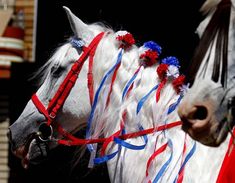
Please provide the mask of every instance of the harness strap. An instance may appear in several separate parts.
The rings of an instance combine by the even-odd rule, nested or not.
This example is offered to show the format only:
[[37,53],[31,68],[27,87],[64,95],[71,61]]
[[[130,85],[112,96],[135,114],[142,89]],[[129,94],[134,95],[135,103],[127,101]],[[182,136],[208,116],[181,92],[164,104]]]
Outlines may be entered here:
[[37,108],[39,112],[43,114],[47,119],[50,119],[49,115],[47,110],[38,98],[36,94],[33,94],[32,99],[31,97],[32,101]]
[[94,87],[93,74],[92,69],[93,71],[93,62],[96,49],[98,45],[97,43],[92,49],[90,52],[89,57],[88,69],[87,78],[88,85],[89,95],[90,101],[90,105],[92,105],[94,97]]
[[[72,67],[65,80],[64,80],[56,94],[51,101],[48,107],[48,111],[52,111],[56,114],[58,110],[64,102],[68,95],[71,89],[74,85],[79,74],[84,63],[85,63],[86,59],[89,54],[94,55],[94,50],[92,54],[92,51],[94,47],[96,48],[99,42],[102,38],[104,34],[104,32],[103,32],[99,34],[92,40],[92,41],[88,47],[79,58]],[[58,102],[58,106],[54,106],[57,104]],[[59,98],[60,100],[61,103],[59,103]]]
[[87,82],[89,93],[90,105],[92,105],[94,97],[94,90],[93,83],[94,85],[93,76],[92,70],[93,66],[93,61],[94,55],[90,55],[89,60],[88,70],[87,77]]

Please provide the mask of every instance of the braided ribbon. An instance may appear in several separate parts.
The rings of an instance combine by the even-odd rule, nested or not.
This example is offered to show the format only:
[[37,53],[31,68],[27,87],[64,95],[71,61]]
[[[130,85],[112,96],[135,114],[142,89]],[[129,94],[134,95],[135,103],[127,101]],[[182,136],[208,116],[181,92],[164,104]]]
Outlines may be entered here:
[[[117,34],[116,39],[118,40],[119,44],[119,51],[118,55],[117,60],[114,66],[110,67],[112,68],[108,70],[101,81],[96,93],[95,96],[88,122],[86,133],[86,138],[89,139],[91,135],[91,127],[95,111],[96,107],[98,102],[99,96],[105,83],[107,82],[110,77],[111,79],[111,80],[105,104],[105,109],[107,108],[109,104],[113,86],[116,79],[117,73],[119,68],[121,64],[122,56],[124,52],[125,49],[127,49],[131,48],[132,45],[135,44],[135,41],[132,35],[129,33],[125,31],[120,31],[115,34]],[[94,148],[94,145],[91,144],[87,145],[87,146],[92,155],[90,159],[90,163],[92,161],[91,159],[94,159],[94,162],[95,163],[100,163],[110,159],[111,158],[113,158],[117,152],[114,153],[110,155],[108,155],[102,159],[95,159],[94,158],[95,156],[96,152]]]

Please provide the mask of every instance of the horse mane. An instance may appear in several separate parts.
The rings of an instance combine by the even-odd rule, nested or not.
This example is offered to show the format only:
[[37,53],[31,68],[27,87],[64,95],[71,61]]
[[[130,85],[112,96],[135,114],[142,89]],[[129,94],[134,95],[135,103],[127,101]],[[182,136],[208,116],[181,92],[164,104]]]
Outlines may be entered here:
[[[139,132],[139,124],[145,129],[156,127],[179,120],[177,113],[173,112],[168,115],[167,112],[170,105],[177,101],[179,96],[174,89],[171,82],[167,82],[162,90],[159,102],[157,104],[155,97],[156,92],[153,92],[146,101],[138,115],[136,113],[137,105],[141,98],[147,94],[152,88],[161,82],[161,80],[158,76],[156,69],[160,63],[155,64],[150,67],[144,68],[140,74],[139,72],[139,80],[138,84],[134,85],[129,97],[122,102],[121,100],[123,89],[128,80],[133,76],[133,74],[139,66],[140,62],[140,58],[139,47],[134,44],[131,48],[123,53],[120,67],[118,70],[116,79],[114,83],[109,106],[105,109],[107,88],[109,89],[108,85],[103,87],[96,108],[93,119],[94,119],[90,129],[91,134],[90,138],[108,137],[119,130],[124,111],[128,111],[125,122],[125,129],[126,133]],[[119,51],[115,33],[110,31],[102,40],[97,48],[94,60],[94,70],[96,73],[94,83],[98,83],[95,80],[101,81],[101,79],[104,75],[112,66],[116,62]],[[81,147],[75,153],[73,161],[72,159],[73,168],[75,168],[78,163],[82,161],[81,157],[84,157],[85,150]],[[166,132],[165,135],[158,138],[172,137],[179,137],[185,133],[178,127],[175,128],[179,130],[174,129],[174,133]],[[138,145],[143,143],[142,138],[135,138],[129,139],[126,141]],[[111,142],[108,148],[107,154],[113,151]],[[145,147],[147,153],[148,149],[155,144],[149,143]],[[137,169],[137,174],[141,175],[142,169]],[[159,131],[150,136],[155,136],[161,134]],[[182,149],[180,147],[176,154],[180,154]],[[178,140],[177,144],[181,144],[183,141]],[[172,171],[175,167],[168,168]],[[160,55],[159,62],[162,58]],[[95,91],[97,91],[96,87]]]
[[[133,45],[131,49],[127,51],[124,51],[120,68],[118,69],[117,76],[113,87],[113,91],[111,95],[111,100],[110,107],[105,109],[105,102],[103,101],[105,97],[99,99],[100,102],[97,105],[96,112],[94,115],[94,125],[91,130],[93,135],[92,137],[96,138],[99,136],[109,136],[111,132],[117,131],[118,123],[121,121],[123,112],[127,109],[127,113],[126,128],[127,132],[132,132],[139,131],[137,123],[139,122],[145,128],[157,127],[159,125],[163,125],[159,123],[165,117],[166,121],[172,120],[170,121],[178,120],[178,116],[175,112],[169,115],[168,116],[164,116],[170,104],[171,104],[176,100],[177,94],[173,88],[172,84],[170,82],[166,84],[161,93],[161,99],[157,104],[154,98],[154,94],[151,95],[144,105],[140,112],[141,114],[141,119],[137,119],[136,114],[136,109],[138,101],[147,93],[157,84],[161,81],[157,74],[156,69],[159,63],[155,64],[150,67],[144,68],[140,75],[140,80],[138,85],[132,91],[128,98],[122,102],[120,102],[121,97],[123,88],[126,83],[132,76],[135,71],[139,66],[140,61],[139,56],[139,48],[137,45]],[[105,36],[102,42],[100,47],[97,48],[97,52],[102,53],[97,55],[96,60],[103,63],[94,64],[94,69],[99,73],[103,73],[115,63],[117,57],[115,56],[118,52],[117,40],[115,38],[116,36],[113,32]],[[99,55],[106,55],[102,52],[107,52],[107,48],[112,54],[112,62],[110,59],[100,58]],[[104,94],[106,89],[105,86],[102,92]],[[159,62],[162,58],[160,55]],[[96,76],[99,78],[104,76]],[[158,110],[156,113],[156,107]],[[162,114],[164,115],[157,115]]]
[[[228,50],[228,37],[230,17],[231,5],[231,0],[222,0],[218,5],[211,18],[211,19],[202,35],[198,46],[195,51],[195,53],[191,61],[188,77],[190,83],[194,83],[193,82],[196,76],[198,70],[204,59],[206,60],[206,68],[208,64],[210,56],[212,52],[212,47],[215,42],[215,48],[214,55],[215,53],[214,61],[212,77],[212,80],[216,82],[220,81],[223,87],[227,87],[227,70],[228,60],[227,56]],[[212,4],[203,5],[205,11],[213,9],[217,2],[211,6],[208,6]],[[212,1],[207,1],[210,2]],[[221,74],[221,79],[220,77]]]

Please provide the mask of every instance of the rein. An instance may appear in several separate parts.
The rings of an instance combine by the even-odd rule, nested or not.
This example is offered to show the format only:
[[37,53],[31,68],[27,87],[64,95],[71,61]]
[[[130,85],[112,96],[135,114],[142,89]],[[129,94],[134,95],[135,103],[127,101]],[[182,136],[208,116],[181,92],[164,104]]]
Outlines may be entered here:
[[[64,130],[63,128],[59,127],[58,129],[60,133],[64,134],[63,135],[69,139],[69,141],[67,140],[58,140],[58,143],[61,144],[70,146],[81,145],[92,144],[97,143],[101,143],[108,142],[110,137],[105,138],[89,139],[80,139],[72,135]],[[177,126],[179,126],[183,123],[181,121],[177,121],[169,124],[159,126],[154,128],[150,128],[145,130],[143,130],[136,132],[131,133],[118,136],[115,136],[115,138],[118,138],[122,140],[126,140],[132,138],[134,138],[142,136],[153,133],[158,131],[162,131],[168,129],[170,129]],[[120,133],[120,131],[119,131],[114,134],[119,133]]]

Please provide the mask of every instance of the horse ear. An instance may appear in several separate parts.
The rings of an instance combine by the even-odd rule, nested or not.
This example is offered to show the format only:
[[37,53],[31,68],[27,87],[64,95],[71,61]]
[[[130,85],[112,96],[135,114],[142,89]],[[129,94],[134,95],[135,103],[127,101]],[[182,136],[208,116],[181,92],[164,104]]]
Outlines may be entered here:
[[63,7],[67,14],[70,24],[71,28],[73,32],[77,37],[82,39],[86,42],[90,42],[90,39],[92,36],[93,35],[90,29],[89,29],[87,24],[86,24],[75,15],[74,15],[68,7],[64,6]]

